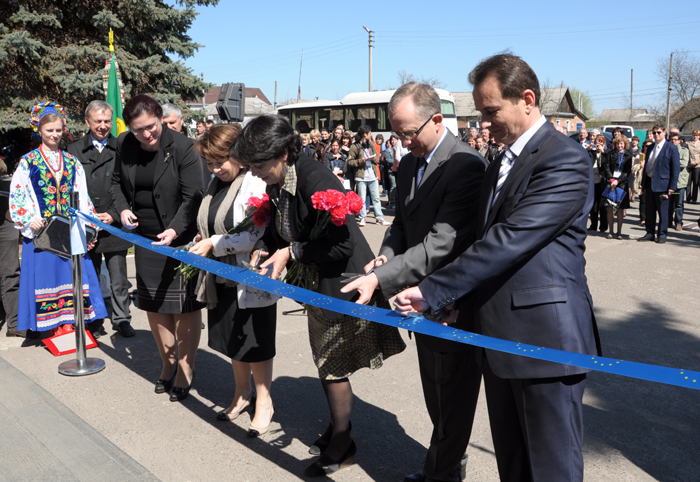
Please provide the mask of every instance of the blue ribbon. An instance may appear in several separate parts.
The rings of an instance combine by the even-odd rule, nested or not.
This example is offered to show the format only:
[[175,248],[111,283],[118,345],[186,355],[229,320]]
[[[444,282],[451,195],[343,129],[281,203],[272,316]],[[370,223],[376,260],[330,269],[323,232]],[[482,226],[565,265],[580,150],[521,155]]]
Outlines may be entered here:
[[486,336],[448,327],[425,319],[421,316],[403,316],[393,311],[354,303],[330,297],[265,277],[254,272],[166,246],[153,245],[152,241],[132,233],[126,233],[85,214],[75,211],[71,207],[71,214],[76,213],[92,223],[114,235],[145,248],[176,259],[227,279],[288,298],[298,302],[435,337],[507,353],[629,377],[699,390],[700,386],[700,372],[620,360],[529,345]]

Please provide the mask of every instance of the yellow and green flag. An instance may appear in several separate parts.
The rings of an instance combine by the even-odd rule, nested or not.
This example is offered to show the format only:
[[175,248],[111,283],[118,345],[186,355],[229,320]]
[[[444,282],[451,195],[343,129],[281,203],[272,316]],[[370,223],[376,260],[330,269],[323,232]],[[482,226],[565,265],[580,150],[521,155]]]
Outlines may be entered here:
[[[112,135],[117,137],[122,133],[126,131],[126,126],[123,120],[123,90],[121,77],[115,57],[113,42],[113,34],[110,28],[109,40],[110,42],[110,56],[107,62],[109,65],[109,70],[107,74],[107,80],[105,88],[106,102],[111,105],[113,109],[112,124]],[[105,76],[103,74],[103,81]]]

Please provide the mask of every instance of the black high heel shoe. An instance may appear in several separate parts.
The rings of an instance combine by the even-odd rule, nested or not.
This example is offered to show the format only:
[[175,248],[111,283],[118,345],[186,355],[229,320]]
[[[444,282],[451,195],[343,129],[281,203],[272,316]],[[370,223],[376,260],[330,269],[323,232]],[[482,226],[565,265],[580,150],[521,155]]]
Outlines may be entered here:
[[177,366],[174,373],[170,380],[158,379],[156,382],[154,391],[158,394],[168,392],[172,389],[175,378],[177,374]]
[[[320,438],[315,441],[309,449],[309,453],[313,455],[321,455],[328,447],[330,443],[333,433],[333,426],[332,421],[326,430]],[[349,422],[348,431],[349,433],[352,428],[351,422]]]
[[193,371],[192,378],[189,385],[183,388],[177,387],[172,387],[169,400],[173,402],[181,401],[188,397],[194,378],[194,369]]
[[354,441],[351,441],[351,445],[339,460],[335,461],[325,454],[321,455],[314,463],[307,467],[304,473],[305,477],[320,477],[328,475],[353,464],[355,453],[356,455],[356,445]]

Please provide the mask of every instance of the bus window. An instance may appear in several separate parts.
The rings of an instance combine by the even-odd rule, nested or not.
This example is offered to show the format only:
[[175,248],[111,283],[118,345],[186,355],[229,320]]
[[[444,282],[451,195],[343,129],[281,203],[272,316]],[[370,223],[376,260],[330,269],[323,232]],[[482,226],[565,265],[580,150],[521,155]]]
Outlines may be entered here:
[[377,131],[378,127],[377,110],[375,106],[361,106],[349,108],[348,111],[349,129],[355,133],[361,125],[366,125],[373,131]]
[[291,117],[292,115],[291,123],[298,132],[303,134],[311,132],[314,121],[314,113],[312,109],[296,109],[291,111]]
[[455,118],[456,116],[454,103],[450,101],[441,99],[441,112],[443,116],[444,117],[448,117]]
[[339,125],[345,126],[344,113],[344,108],[331,108],[330,111],[330,124],[329,131],[333,130]]

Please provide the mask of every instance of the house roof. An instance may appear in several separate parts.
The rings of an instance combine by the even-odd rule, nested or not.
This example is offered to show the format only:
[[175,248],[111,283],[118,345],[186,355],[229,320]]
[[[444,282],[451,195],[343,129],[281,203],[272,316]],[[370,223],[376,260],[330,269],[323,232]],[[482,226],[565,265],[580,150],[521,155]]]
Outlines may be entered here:
[[[543,115],[548,116],[577,116],[585,121],[587,117],[576,109],[572,99],[568,88],[564,86],[559,87],[542,89],[540,99],[540,109]],[[457,117],[465,117],[478,119],[482,116],[475,108],[472,92],[452,92],[455,102],[455,109]]]
[[451,92],[455,102],[455,111],[457,117],[481,118],[481,114],[476,109],[474,105],[473,95],[472,92]]
[[[249,87],[245,86],[245,92],[246,100],[253,98],[257,98],[259,99],[268,105],[272,105],[268,98],[264,94],[259,88]],[[213,104],[217,102],[221,90],[221,86],[215,86],[206,94],[205,99],[205,104]],[[187,104],[196,104],[201,105],[201,99],[195,101],[188,101]]]
[[608,120],[614,124],[623,124],[638,116],[648,115],[647,109],[604,109],[601,114],[595,117],[595,119]]

